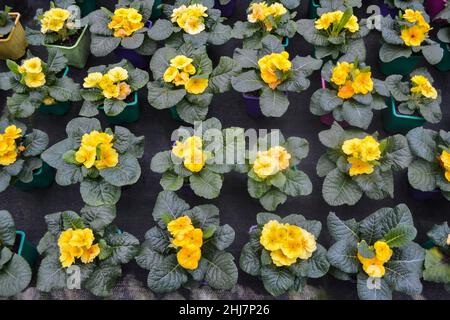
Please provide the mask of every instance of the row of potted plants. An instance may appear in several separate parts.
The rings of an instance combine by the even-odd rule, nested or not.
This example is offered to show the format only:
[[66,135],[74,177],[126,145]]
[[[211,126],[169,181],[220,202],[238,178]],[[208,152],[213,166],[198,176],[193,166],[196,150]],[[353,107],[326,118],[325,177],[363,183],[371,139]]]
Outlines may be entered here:
[[[7,211],[0,211],[0,237],[1,241],[0,262],[0,296],[9,297],[21,292],[29,285],[32,277],[32,268],[39,253],[42,257],[38,268],[36,285],[39,290],[46,292],[62,289],[86,289],[96,296],[108,297],[122,275],[122,266],[135,259],[139,266],[149,271],[147,285],[154,293],[166,293],[175,291],[182,287],[193,288],[204,285],[219,290],[230,290],[237,284],[238,270],[233,257],[226,249],[234,242],[235,231],[228,224],[220,225],[219,209],[213,205],[200,205],[192,208],[172,191],[163,191],[158,195],[152,215],[157,224],[146,232],[142,245],[137,238],[113,225],[116,214],[115,208],[110,206],[86,206],[78,213],[71,211],[58,212],[45,216],[48,230],[39,242],[37,250],[29,243],[23,231],[16,231],[13,219]],[[406,205],[401,204],[393,208],[381,208],[361,221],[352,220],[342,220],[333,213],[328,214],[327,225],[333,243],[328,250],[317,242],[323,225],[318,221],[309,220],[300,214],[293,214],[283,217],[270,213],[259,213],[256,217],[257,223],[249,231],[249,242],[244,245],[240,254],[239,265],[243,271],[260,279],[269,294],[279,296],[289,292],[302,292],[308,279],[320,278],[329,273],[338,279],[355,282],[359,298],[366,300],[390,300],[394,291],[413,296],[422,293],[422,279],[443,284],[449,290],[450,278],[448,259],[450,244],[450,229],[447,222],[433,227],[428,233],[429,241],[422,247],[413,241],[417,234],[411,213]]]

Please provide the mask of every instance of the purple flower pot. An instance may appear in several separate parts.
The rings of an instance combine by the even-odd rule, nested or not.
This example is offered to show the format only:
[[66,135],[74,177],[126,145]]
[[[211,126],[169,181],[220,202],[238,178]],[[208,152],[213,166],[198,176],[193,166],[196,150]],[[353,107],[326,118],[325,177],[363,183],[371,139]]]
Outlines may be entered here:
[[385,17],[389,15],[393,18],[395,18],[397,14],[397,9],[395,8],[393,8],[384,3],[384,0],[379,0],[379,5],[381,13],[382,16]]
[[[124,48],[120,46],[114,50],[114,52],[117,58],[122,59],[128,60],[131,64],[137,68],[144,69],[148,69],[150,60],[150,56],[145,56],[138,53],[133,49],[128,49]],[[152,21],[149,20],[146,25],[147,29],[152,27]]]
[[438,13],[444,9],[447,2],[447,0],[426,0],[425,3],[425,7],[426,11],[429,15],[432,20]]
[[412,197],[416,200],[421,201],[430,200],[434,200],[439,199],[441,195],[441,191],[438,189],[431,191],[426,192],[415,189],[411,186],[409,184],[409,192]]
[[245,100],[245,107],[247,112],[250,116],[255,118],[259,118],[263,117],[262,111],[261,110],[259,101],[259,97],[250,95],[244,93],[243,96]]
[[215,8],[220,10],[221,12],[221,16],[226,17],[231,17],[233,14],[234,10],[236,6],[236,0],[231,0],[228,4],[224,5],[221,5],[219,1],[216,0],[215,3]]
[[[327,113],[329,114],[322,115],[320,118],[321,123],[331,127],[334,122],[336,121],[332,113]],[[348,127],[350,125],[345,121],[337,121],[340,126],[344,128]],[[325,79],[321,78],[321,83],[322,89],[326,89],[326,83]]]

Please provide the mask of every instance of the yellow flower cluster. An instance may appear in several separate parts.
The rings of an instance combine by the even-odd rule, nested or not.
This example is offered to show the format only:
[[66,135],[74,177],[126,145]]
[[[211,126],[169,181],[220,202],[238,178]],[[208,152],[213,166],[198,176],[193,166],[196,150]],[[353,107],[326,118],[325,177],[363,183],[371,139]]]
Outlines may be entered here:
[[43,72],[42,61],[39,57],[35,57],[23,61],[22,65],[18,69],[19,73],[21,73],[26,86],[30,88],[37,88],[43,86],[46,82],[46,77]]
[[144,24],[142,21],[142,16],[136,9],[132,8],[119,8],[114,11],[114,14],[111,18],[111,20],[108,25],[108,29],[114,30],[114,37],[122,38],[126,37],[130,37],[135,32],[143,28]]
[[287,13],[287,9],[280,3],[275,3],[269,6],[267,4],[264,0],[263,2],[255,2],[250,4],[249,9],[250,14],[248,14],[247,18],[250,23],[254,23],[261,22],[266,30],[270,32],[273,28],[274,24],[274,19],[283,15]]
[[[331,31],[339,25],[344,14],[345,13],[339,10],[338,11],[330,12],[322,14],[319,19],[315,20],[315,28],[318,30],[324,30],[328,31],[331,26]],[[343,28],[347,30],[352,33],[359,31],[359,27],[358,20],[356,16],[352,15],[347,22]]]
[[183,142],[177,141],[176,142],[172,149],[172,152],[176,157],[184,159],[183,162],[185,168],[192,172],[200,172],[203,168],[208,157],[208,153],[203,150],[203,143],[201,138],[197,136],[191,136]]
[[80,148],[78,150],[75,154],[75,160],[89,169],[95,166],[98,170],[114,167],[118,164],[118,153],[113,147],[113,135],[96,131],[92,131],[91,133],[87,133],[83,135]]
[[284,51],[280,53],[274,53],[265,56],[259,59],[258,64],[261,73],[261,77],[264,82],[268,84],[271,89],[275,89],[279,84],[283,82],[291,69],[292,65],[291,61],[289,59],[289,52]]
[[284,147],[278,146],[273,147],[266,151],[262,151],[258,152],[255,160],[253,164],[253,170],[258,177],[265,179],[270,176],[272,176],[283,170],[287,169],[289,166],[289,161],[291,158],[291,156]]
[[450,182],[450,152],[443,150],[441,154],[438,158],[439,161],[441,165],[445,170],[445,177],[448,182]]
[[365,271],[368,276],[375,278],[379,278],[383,277],[385,273],[385,268],[383,264],[390,260],[393,252],[387,243],[383,241],[377,241],[372,248],[375,252],[375,256],[371,259],[365,258],[358,253],[357,256],[359,260],[363,266],[363,270]]
[[100,248],[98,244],[93,244],[95,238],[92,230],[88,228],[80,229],[75,229],[69,228],[61,233],[58,240],[58,244],[60,251],[60,260],[62,267],[66,268],[75,263],[75,259],[81,259],[82,263],[87,264],[92,262],[100,253]]
[[365,174],[370,174],[374,172],[374,167],[377,163],[381,156],[380,144],[376,139],[371,136],[367,136],[362,139],[357,138],[351,139],[345,141],[342,146],[342,150],[345,154],[349,156],[347,160],[352,165],[349,171],[350,176],[355,176]]
[[9,125],[5,130],[3,134],[0,134],[0,166],[7,166],[12,164],[16,162],[18,154],[18,151],[20,151],[20,147],[18,148],[16,143],[16,139],[22,137],[22,130],[14,125]]
[[412,47],[420,46],[422,42],[427,38],[428,32],[432,29],[428,23],[427,23],[422,14],[421,11],[417,11],[409,9],[406,9],[402,16],[402,18],[408,22],[414,24],[411,26],[406,26],[402,27],[401,33],[401,37],[404,42],[406,46],[414,46]]
[[204,18],[209,16],[206,13],[207,9],[209,9],[201,4],[194,4],[189,6],[183,5],[174,9],[171,18],[171,22],[175,23],[187,33],[192,35],[196,35],[205,30]]
[[411,78],[411,81],[413,85],[411,89],[411,93],[424,96],[424,97],[435,100],[438,96],[437,91],[426,77],[422,75],[416,75]]
[[194,60],[183,55],[178,55],[170,60],[170,64],[163,75],[163,80],[168,83],[172,83],[176,86],[184,86],[187,92],[191,94],[202,94],[206,89],[209,83],[208,78],[196,78],[194,77],[197,71],[196,67],[192,63]]
[[41,24],[41,32],[46,33],[50,31],[53,32],[60,32],[64,27],[71,14],[70,15],[70,11],[64,9],[58,8],[52,8],[44,13],[42,19],[40,20]]
[[313,234],[297,226],[288,224],[282,224],[275,220],[271,220],[264,225],[261,235],[260,240],[261,245],[267,250],[270,251],[270,255],[274,264],[279,267],[284,266],[289,266],[295,263],[298,259],[305,260],[309,259],[317,248],[316,240]]
[[182,216],[168,223],[167,228],[173,238],[172,243],[176,248],[181,247],[177,254],[177,261],[183,268],[191,270],[197,269],[201,256],[201,248],[203,244],[203,231],[199,228],[194,228],[191,219],[187,216]]
[[346,62],[338,62],[336,66],[333,69],[332,73],[331,82],[335,84],[339,87],[338,92],[338,97],[344,99],[348,99],[352,98],[356,94],[361,94],[365,95],[373,91],[373,83],[371,71],[363,70],[359,69],[355,64]]
[[105,74],[99,72],[89,73],[87,77],[84,79],[83,88],[97,88],[101,90],[104,97],[110,99],[125,100],[131,92],[130,86],[124,81],[128,79],[128,71],[121,67],[114,67]]

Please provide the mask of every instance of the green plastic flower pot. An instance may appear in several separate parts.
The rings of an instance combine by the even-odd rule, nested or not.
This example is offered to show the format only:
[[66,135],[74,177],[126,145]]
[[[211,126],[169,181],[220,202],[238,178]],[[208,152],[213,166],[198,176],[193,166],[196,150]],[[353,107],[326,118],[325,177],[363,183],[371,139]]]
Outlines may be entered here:
[[160,17],[161,15],[161,8],[159,8],[159,4],[160,6],[162,2],[161,0],[155,0],[154,3],[152,10],[152,14],[150,18],[151,19],[156,19]]
[[[49,114],[61,116],[66,114],[69,110],[71,105],[72,104],[68,101],[64,102],[58,102],[54,104],[50,105],[41,104],[41,105],[38,109],[38,111],[45,114]],[[63,77],[67,75],[69,71],[69,67],[66,67],[63,72]]]
[[[140,109],[138,101],[138,96],[137,92],[134,92],[134,98],[132,102],[127,103],[127,105],[125,109],[119,114],[115,116],[109,116],[105,114],[107,120],[110,125],[117,125],[136,122],[139,119],[140,115]],[[102,106],[98,108],[103,111],[103,106]]]
[[289,43],[289,38],[285,37],[282,39],[282,46],[286,49],[288,47]]
[[34,262],[35,262],[38,255],[38,252],[35,246],[34,246],[26,239],[26,235],[24,231],[16,231],[16,243],[17,249],[16,253],[27,261],[30,266],[33,266]]
[[390,62],[381,62],[381,70],[383,74],[387,76],[395,74],[406,76],[415,70],[417,65],[421,61],[422,56],[418,54],[412,54],[409,58],[403,57],[397,58]]
[[96,10],[96,0],[76,0],[76,6],[77,4],[80,8],[80,12],[82,17],[86,16],[87,15],[91,12],[95,10]]
[[446,43],[439,41],[439,42],[441,46],[444,51],[443,59],[437,64],[434,66],[439,70],[444,72],[449,71],[450,71],[450,45]]
[[407,115],[399,113],[397,109],[395,104],[395,100],[391,97],[388,103],[389,107],[382,110],[383,125],[386,131],[393,133],[406,133],[412,129],[422,126],[427,122],[423,117],[411,115]]
[[317,19],[319,16],[317,12],[317,10],[320,6],[319,0],[309,0],[308,11],[308,18],[311,19]]
[[59,45],[48,44],[44,45],[49,48],[56,48],[60,50],[68,60],[67,65],[82,69],[85,67],[88,58],[90,54],[90,44],[91,40],[90,34],[88,29],[88,25],[86,25],[83,30],[76,43],[70,47],[63,46]]
[[424,249],[428,250],[436,246],[433,241],[434,240],[429,239],[427,240],[421,245]]
[[55,177],[56,171],[55,169],[49,166],[46,162],[42,161],[42,167],[38,169],[33,172],[33,178],[31,182],[25,183],[19,180],[16,181],[14,185],[20,190],[25,191],[29,191],[38,188],[45,188],[49,186],[53,183]]
[[184,122],[181,118],[179,114],[176,109],[176,106],[174,106],[170,108],[170,113],[173,119],[179,122]]

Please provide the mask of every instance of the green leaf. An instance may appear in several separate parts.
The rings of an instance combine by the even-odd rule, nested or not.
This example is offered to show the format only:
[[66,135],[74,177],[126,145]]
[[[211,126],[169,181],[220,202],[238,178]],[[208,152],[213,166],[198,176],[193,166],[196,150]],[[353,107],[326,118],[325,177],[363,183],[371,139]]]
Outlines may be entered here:
[[358,253],[363,257],[367,259],[371,259],[374,258],[375,254],[375,252],[369,246],[365,240],[362,240],[358,245]]
[[413,226],[409,225],[404,225],[402,224],[392,229],[386,234],[384,235],[384,239],[385,241],[391,248],[400,247],[404,246],[410,242],[415,238],[417,234],[417,230]]
[[338,269],[346,273],[357,273],[359,269],[359,262],[357,258],[357,244],[350,239],[344,239],[338,241],[331,246],[328,251],[327,256],[329,263]]
[[127,104],[125,101],[113,99],[105,99],[103,105],[104,111],[106,115],[111,117],[116,116],[123,112],[127,106]]
[[209,33],[208,42],[212,44],[213,45],[222,45],[224,44],[231,38],[232,34],[232,30],[231,26],[225,25],[221,23],[218,23],[214,25],[214,26],[210,31]]
[[330,129],[328,130],[321,131],[319,134],[319,139],[322,144],[327,147],[332,149],[336,149],[341,146],[342,142],[343,143],[345,132],[343,129],[338,123],[334,122]]
[[91,206],[87,205],[82,208],[80,212],[81,216],[89,225],[92,229],[98,231],[102,230],[113,222],[116,217],[116,208],[113,206]]
[[122,275],[122,271],[120,265],[116,265],[110,264],[103,262],[98,267],[94,269],[93,273],[92,273],[84,284],[84,287],[90,291],[96,296],[105,297],[112,295],[112,289],[116,286],[117,282]]
[[416,159],[418,160],[413,161],[408,168],[408,180],[412,187],[418,190],[431,192],[436,189],[437,182],[436,177],[440,174],[440,169],[435,163],[431,163],[421,159]]
[[120,44],[126,49],[131,49],[131,50],[139,48],[142,44],[144,40],[145,36],[144,34],[140,33],[134,33],[132,36],[123,38],[122,39]]
[[312,193],[312,184],[309,178],[305,173],[301,171],[287,170],[285,173],[286,180],[284,184],[280,189],[281,191],[290,196],[295,197],[308,195]]
[[379,54],[380,60],[385,63],[391,62],[398,58],[403,58],[401,57],[407,58],[411,56],[412,52],[412,50],[408,47],[403,46],[399,45],[392,45],[387,43],[383,43],[380,49]]
[[220,191],[222,187],[222,176],[207,169],[204,169],[197,174],[194,174],[189,177],[190,186],[196,195],[208,199],[212,199],[216,198],[220,195]]
[[146,232],[145,237],[146,240],[145,245],[149,248],[159,253],[164,253],[170,245],[171,244],[170,239],[167,233],[162,229],[158,227],[154,227],[152,228]]
[[408,141],[409,146],[413,155],[417,156],[429,162],[434,162],[436,155],[438,152],[435,140],[437,133],[431,130],[418,127],[408,132],[406,136]]
[[180,288],[188,279],[186,273],[182,267],[178,263],[175,255],[171,255],[164,258],[160,263],[152,265],[149,271],[147,282],[148,287],[154,292],[159,293],[165,293],[174,291]]
[[173,27],[172,23],[168,20],[164,19],[158,19],[149,30],[148,32],[148,36],[152,39],[156,41],[161,41],[166,39],[169,38],[173,31]]
[[67,277],[66,273],[59,260],[59,256],[56,252],[46,256],[41,262],[38,272],[37,277],[36,287],[41,291],[48,292],[59,289],[63,289],[67,287]]
[[271,186],[266,183],[265,181],[261,182],[259,182],[253,179],[249,178],[247,181],[247,188],[250,195],[253,198],[259,199],[261,197],[267,192],[271,189]]
[[71,211],[63,211],[61,215],[62,223],[64,230],[66,230],[70,228],[75,229],[82,229],[85,227],[83,219],[77,214],[75,212]]
[[152,215],[154,219],[161,228],[166,229],[166,224],[161,219],[162,216],[167,214],[171,216],[171,220],[173,220],[185,213],[185,211],[189,210],[189,205],[183,200],[177,196],[174,192],[168,191],[163,191],[158,194],[154,207]]
[[127,81],[132,89],[133,90],[137,90],[143,88],[149,81],[149,76],[148,72],[137,68],[129,71],[129,76],[128,81]]
[[25,137],[24,143],[23,143],[26,149],[22,152],[22,156],[27,157],[40,155],[47,147],[49,142],[49,138],[47,134],[46,133],[42,131],[37,129],[33,129],[31,133],[28,133]]
[[115,167],[107,168],[103,169],[99,171],[100,175],[108,182],[114,186],[120,187],[122,186],[135,184],[138,180],[141,174],[141,168],[139,163],[136,158],[128,154],[123,155],[119,155],[119,163]]
[[319,278],[323,276],[328,272],[330,265],[327,259],[327,251],[321,244],[317,245],[317,249],[309,259],[305,260],[298,260],[295,264],[290,266],[289,269],[291,271],[298,277]]
[[366,129],[368,128],[371,122],[373,117],[373,113],[370,107],[362,105],[353,101],[345,101],[342,107],[342,113],[343,119],[351,125],[357,127],[361,128]]
[[268,87],[263,87],[261,95],[259,100],[262,113],[267,117],[281,117],[287,110],[289,106],[289,101],[285,93],[277,90],[273,90]]
[[273,186],[274,186],[280,189],[283,187],[286,182],[286,178],[284,174],[281,172],[279,172],[274,175],[268,178],[267,181],[269,183]]
[[211,257],[207,256],[204,257],[207,263],[207,268],[205,276],[205,280],[212,288],[220,290],[230,290],[236,285],[238,277],[238,270],[234,262],[234,257],[230,253],[226,252],[214,252]]
[[231,78],[231,82],[232,86],[236,91],[241,92],[249,92],[256,91],[264,87],[264,84],[259,76],[254,70],[249,70],[251,71],[244,72],[237,76]]
[[0,210],[0,245],[5,246],[11,247],[14,245],[16,236],[15,231],[16,231],[14,221],[11,215],[8,211],[4,210]]
[[120,187],[114,186],[102,179],[98,180],[85,179],[81,182],[80,187],[80,192],[84,202],[89,205],[93,206],[110,205],[115,205],[119,200],[121,195],[121,191]]
[[173,164],[171,158],[171,151],[162,151],[164,152],[159,152],[154,156],[153,157],[151,161],[150,167],[153,172],[162,174],[169,170],[173,168]]
[[156,82],[149,82],[147,86],[148,88],[148,100],[151,105],[157,109],[165,109],[170,108],[178,104],[185,97],[186,93],[186,89],[173,89],[160,84]]
[[220,58],[219,63],[214,69],[210,75],[208,86],[209,90],[214,93],[222,93],[231,90],[231,77],[236,75],[240,67],[238,63],[231,58],[224,56]]
[[164,190],[175,191],[179,190],[183,185],[184,183],[184,178],[174,173],[169,172],[165,172],[162,176],[160,183]]
[[220,222],[219,217],[219,209],[214,205],[199,205],[189,210],[185,211],[185,215],[189,216],[195,226],[204,230],[211,226],[218,227]]
[[287,199],[287,198],[286,194],[274,189],[272,189],[266,193],[260,198],[260,202],[264,209],[270,211],[275,211],[278,206],[279,205],[284,203]]
[[361,272],[357,277],[357,287],[358,295],[359,299],[364,300],[392,300],[392,292],[384,278],[370,278],[365,274]]
[[224,250],[230,246],[233,242],[235,237],[235,232],[233,228],[227,224],[220,226],[215,230],[213,238],[212,237],[211,243],[219,250]]
[[29,265],[25,259],[17,254],[13,254],[12,259],[7,263],[0,269],[0,297],[9,297],[19,293],[23,291],[29,284],[31,280],[32,275],[32,271]]
[[111,232],[108,232],[104,239],[112,250],[111,256],[108,258],[107,262],[114,264],[125,264],[132,260],[137,254],[139,250],[139,240],[132,235],[126,232],[118,233],[115,230]]
[[[259,68],[258,65],[258,60],[257,51],[255,51],[257,50],[236,48],[233,55],[233,60],[234,60],[239,64],[241,68]],[[236,24],[238,23],[237,21]]]
[[115,50],[119,45],[122,39],[113,37],[97,35],[92,33],[91,38],[91,46],[90,46],[92,54],[97,57],[102,57],[107,55]]
[[65,102],[66,101],[78,101],[82,99],[79,93],[80,89],[79,84],[75,83],[71,78],[65,77],[61,78],[57,78],[53,85],[49,86],[48,91],[49,89],[49,95],[57,101]]
[[342,204],[352,205],[356,204],[362,197],[362,191],[354,181],[349,176],[344,174],[337,168],[331,171],[326,177],[324,181],[323,186],[322,193],[325,200],[329,205],[335,206],[344,205]]
[[435,244],[439,246],[444,248],[449,245],[447,243],[448,236],[450,233],[450,227],[449,227],[447,222],[445,222],[440,225],[434,225],[432,229],[427,233],[427,235],[433,242]]
[[258,253],[253,250],[251,243],[246,243],[242,249],[240,258],[239,263],[241,269],[245,272],[253,276],[258,276],[260,275],[261,265],[257,254]]
[[261,269],[261,279],[263,282],[265,289],[273,296],[279,296],[287,292],[294,284],[295,276],[287,270],[283,268],[279,268],[272,266],[263,266]]
[[68,138],[75,144],[80,145],[83,134],[88,134],[94,130],[101,131],[101,125],[99,120],[95,119],[79,118],[75,118],[70,121],[66,126],[66,130]]
[[434,282],[447,284],[450,283],[450,264],[446,263],[445,257],[441,251],[436,247],[426,251],[425,260],[425,269],[423,275],[424,280]]
[[48,56],[46,64],[47,64],[47,72],[57,73],[61,71],[66,67],[67,63],[67,58],[63,55],[62,51],[58,49],[48,48]]
[[435,44],[426,45],[421,47],[422,54],[429,64],[434,65],[438,64],[443,59],[444,51],[441,47],[439,43],[433,43]]

